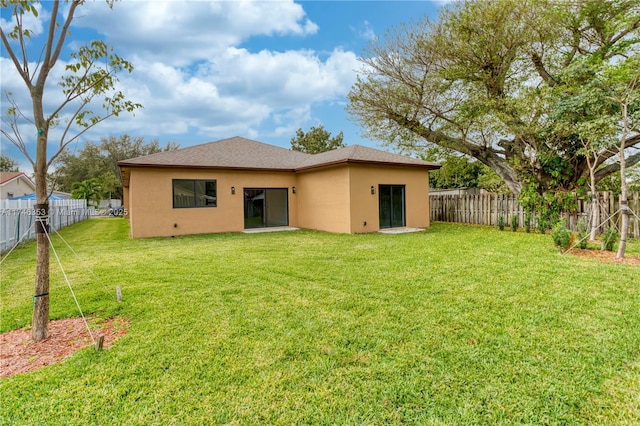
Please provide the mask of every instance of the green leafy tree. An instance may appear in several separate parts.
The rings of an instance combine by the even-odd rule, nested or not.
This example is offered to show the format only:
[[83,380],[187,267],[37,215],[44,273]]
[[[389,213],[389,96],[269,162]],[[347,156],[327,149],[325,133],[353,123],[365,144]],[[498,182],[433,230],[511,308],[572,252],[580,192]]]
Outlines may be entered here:
[[[2,134],[17,147],[33,166],[35,178],[37,203],[36,216],[38,225],[37,238],[37,259],[31,336],[35,342],[49,337],[49,243],[45,224],[48,207],[47,180],[48,169],[64,149],[88,130],[111,117],[140,108],[142,106],[129,100],[116,88],[118,72],[131,72],[134,66],[113,52],[103,41],[93,40],[70,51],[64,74],[57,83],[58,93],[53,89],[55,82],[50,83],[51,72],[59,61],[62,52],[74,46],[67,40],[78,8],[84,4],[83,0],[41,2],[26,0],[0,0],[4,18],[10,22],[0,28],[0,36],[4,50],[24,83],[24,92],[31,97],[30,111],[23,110],[12,93],[6,93],[7,106],[4,112]],[[38,20],[49,20],[43,24],[46,29],[41,46],[36,46],[37,40],[31,37],[36,33],[27,25]],[[37,135],[35,159],[27,148],[29,139],[20,134],[24,124],[32,126],[30,131]],[[57,128],[59,138],[50,152],[49,137],[52,128]],[[43,18],[39,18],[40,7],[48,9]],[[112,7],[115,0],[107,0],[108,7]],[[30,52],[36,52],[36,58],[29,57]],[[47,95],[45,103],[45,86]]]
[[[456,3],[443,11],[436,21],[424,20],[392,29],[382,38],[371,45],[362,61],[364,65],[350,93],[348,111],[367,131],[368,136],[382,140],[404,151],[419,151],[436,145],[477,159],[495,171],[513,193],[519,194],[527,184],[540,194],[550,191],[568,192],[582,186],[588,174],[589,167],[583,144],[575,135],[557,131],[557,121],[552,119],[557,100],[552,89],[564,87],[570,89],[589,84],[597,75],[565,73],[566,68],[594,59],[610,66],[625,58],[637,56],[640,43],[640,4],[636,0],[559,2],[548,0],[527,2],[515,0],[477,1],[466,0]],[[595,181],[620,170],[620,162],[609,162],[618,153],[604,147],[594,153]],[[640,145],[640,134],[629,133],[623,142],[626,165],[630,166],[640,161],[640,154],[630,148]],[[576,114],[588,113],[577,109]]]
[[450,156],[441,164],[441,168],[430,172],[429,177],[430,186],[435,189],[446,188],[465,188],[470,187],[474,188],[478,187],[478,178],[482,168],[479,162],[473,162],[466,158],[454,156]]
[[56,162],[55,180],[57,189],[68,192],[72,191],[75,183],[94,178],[99,179],[102,191],[102,198],[112,198],[121,199],[123,191],[119,176],[117,162],[123,160],[164,151],[178,149],[178,143],[170,142],[163,147],[157,139],[147,143],[142,137],[132,137],[125,134],[118,137],[112,137],[101,138],[99,143],[89,142],[76,152],[72,152],[68,149],[61,153]]
[[[629,142],[633,137],[640,135],[640,54],[622,58],[611,64],[598,56],[586,58],[566,68],[564,75],[577,76],[571,80],[581,83],[573,86],[568,85],[560,86],[552,90],[557,100],[553,118],[560,124],[556,127],[568,137],[578,139],[583,145],[589,168],[591,190],[595,193],[596,187],[595,174],[597,173],[598,159],[602,154],[614,155],[615,164],[619,169],[618,177],[621,212],[621,235],[617,258],[624,257],[629,221],[627,194],[627,160],[625,152]],[[593,213],[595,217],[597,206],[594,197]],[[590,236],[594,238],[594,227]]]
[[[611,192],[616,195],[620,195],[621,185],[621,179],[619,174],[613,174],[599,181],[597,185],[597,191],[604,192]],[[627,170],[627,184],[630,192],[640,192],[640,167],[637,165]]]
[[18,162],[11,158],[3,154],[0,154],[0,171],[3,172],[14,172],[19,171],[19,166]]
[[74,188],[71,194],[73,198],[78,199],[83,199],[87,201],[87,205],[92,205],[97,206],[101,199],[102,190],[99,179],[93,178],[74,184]]
[[296,137],[291,139],[291,144],[292,150],[303,152],[311,154],[315,154],[332,150],[339,148],[344,147],[343,140],[343,131],[331,139],[331,133],[325,130],[322,125],[318,127],[313,127],[305,134],[301,128],[296,131]]
[[616,258],[621,259],[625,256],[626,242],[629,232],[629,216],[627,174],[627,160],[625,156],[625,150],[631,135],[640,135],[640,54],[611,65],[604,67],[602,77],[598,79],[608,91],[606,98],[612,101],[618,111],[612,115],[612,122],[616,123],[619,137],[619,141],[617,145],[621,184],[620,197],[621,221],[620,236]]
[[492,170],[485,165],[478,161],[472,161],[467,158],[454,155],[447,155],[445,159],[438,161],[442,166],[439,170],[430,171],[429,176],[430,187],[435,189],[458,188],[477,188],[484,189],[491,192],[505,192],[506,188],[501,178]]

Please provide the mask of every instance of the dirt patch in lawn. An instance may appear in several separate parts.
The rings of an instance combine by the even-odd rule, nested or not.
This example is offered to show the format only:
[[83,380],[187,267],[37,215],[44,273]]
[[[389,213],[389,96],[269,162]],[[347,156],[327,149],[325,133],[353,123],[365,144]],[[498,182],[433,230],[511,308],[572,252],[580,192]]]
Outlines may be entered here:
[[[28,372],[42,367],[60,362],[78,350],[94,344],[81,317],[50,321],[49,326],[49,338],[38,342],[31,341],[31,329],[25,328],[0,334],[0,378]],[[108,348],[115,340],[126,333],[129,327],[129,321],[123,318],[116,317],[102,322],[90,331],[96,339],[100,335],[105,335],[103,348]]]
[[616,251],[607,251],[587,249],[583,249],[573,248],[568,253],[582,258],[600,261],[633,265],[640,265],[640,256],[627,255],[622,259],[616,259]]

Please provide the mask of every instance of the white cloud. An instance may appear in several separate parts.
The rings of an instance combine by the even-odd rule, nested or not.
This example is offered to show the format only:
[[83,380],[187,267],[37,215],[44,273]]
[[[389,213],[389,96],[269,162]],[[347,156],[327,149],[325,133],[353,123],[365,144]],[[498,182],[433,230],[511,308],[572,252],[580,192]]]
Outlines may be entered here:
[[368,21],[364,21],[364,22],[361,28],[352,28],[352,29],[358,36],[359,37],[365,40],[373,40],[376,36],[374,31],[371,25]]
[[[23,28],[30,30],[33,37],[43,33],[44,31],[43,21],[48,22],[50,15],[49,11],[43,10],[42,4],[36,3],[34,5],[38,13],[38,17],[34,16],[33,14],[28,12],[23,15]],[[7,19],[0,17],[0,26],[7,35],[13,30],[16,22],[11,19]]]
[[237,46],[253,36],[264,36],[285,35],[304,36],[316,33],[319,27],[307,18],[301,5],[288,1],[138,1],[116,3],[111,11],[101,2],[88,2],[83,9],[85,14],[83,18],[78,20],[77,24],[95,29],[112,43],[119,46],[119,53],[125,56],[132,53],[144,60],[151,59],[178,66],[186,66],[195,61],[210,59],[231,46]]
[[[328,54],[310,50],[263,50],[252,52],[243,44],[252,37],[306,37],[319,31],[318,26],[307,18],[301,5],[288,1],[224,1],[220,2],[198,1],[118,1],[110,11],[103,1],[88,2],[78,10],[75,24],[96,32],[120,55],[128,59],[135,67],[133,74],[122,74],[117,88],[131,100],[145,106],[133,114],[125,113],[93,128],[81,139],[96,141],[105,136],[127,133],[134,136],[174,138],[170,139],[181,143],[185,134],[196,134],[204,141],[236,135],[251,137],[282,136],[287,143],[295,131],[313,119],[313,107],[320,104],[340,102],[353,84],[359,63],[353,52],[336,49]],[[28,112],[30,105],[28,95],[11,62],[4,57],[0,59],[2,66],[2,91],[11,90]],[[53,71],[47,91],[45,111],[50,113],[63,97],[55,84],[63,73],[65,63],[60,62]],[[35,142],[35,133],[30,131],[26,136],[31,142]],[[51,138],[59,137],[60,129],[53,129]],[[78,36],[82,31],[72,27],[72,36]]]
[[263,51],[253,54],[244,49],[230,48],[212,63],[201,64],[195,74],[160,63],[141,63],[131,76],[122,79],[124,93],[145,105],[144,111],[138,113],[135,120],[149,134],[179,134],[191,130],[220,135],[223,130],[232,134],[245,134],[247,129],[256,129],[267,119],[276,123],[284,117],[298,117],[291,126],[278,126],[279,129],[295,127],[294,131],[308,118],[311,105],[331,100],[344,95],[350,88],[355,77],[356,57],[352,52],[334,51],[324,63],[312,51],[299,51],[279,52]]

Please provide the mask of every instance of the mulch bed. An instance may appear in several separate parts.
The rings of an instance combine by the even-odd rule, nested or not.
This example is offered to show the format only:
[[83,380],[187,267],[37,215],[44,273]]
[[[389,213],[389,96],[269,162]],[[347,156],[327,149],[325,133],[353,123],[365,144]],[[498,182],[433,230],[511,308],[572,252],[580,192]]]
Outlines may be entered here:
[[584,249],[572,248],[568,253],[582,258],[595,260],[600,261],[633,265],[640,265],[640,256],[633,256],[627,255],[622,259],[616,259],[616,251],[604,251],[600,250]]
[[[60,362],[66,357],[78,350],[94,344],[81,317],[50,321],[49,326],[49,338],[38,342],[31,341],[31,329],[24,328],[0,334],[0,378],[28,372],[42,367]],[[105,335],[103,348],[107,348],[119,337],[125,334],[129,326],[129,321],[123,318],[113,318],[99,324],[100,327],[90,330],[96,340],[98,335]]]

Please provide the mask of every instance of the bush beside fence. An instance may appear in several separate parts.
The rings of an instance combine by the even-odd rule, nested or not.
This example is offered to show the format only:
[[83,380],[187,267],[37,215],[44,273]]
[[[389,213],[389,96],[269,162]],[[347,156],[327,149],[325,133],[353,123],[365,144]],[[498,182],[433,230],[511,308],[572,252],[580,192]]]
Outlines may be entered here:
[[[35,200],[0,200],[0,253],[9,250],[19,241],[26,241],[35,239],[36,234],[35,219]],[[88,219],[91,215],[91,211],[87,207],[85,200],[70,199],[72,200],[49,200],[49,223],[51,231],[58,230],[64,227],[83,220]]]
[[[525,212],[523,207],[518,203],[516,194],[481,194],[477,195],[430,195],[430,217],[432,221],[450,222],[497,226],[501,216],[506,224],[510,224],[513,216],[517,216],[519,227],[525,227]],[[598,217],[598,225],[600,230],[618,223],[619,213],[619,197],[609,192],[598,193],[599,206]],[[569,229],[575,230],[579,219],[583,216],[589,224],[591,217],[592,202],[584,199],[578,199],[578,209],[574,212],[566,212],[563,216]],[[640,192],[633,192],[628,195],[630,214],[630,234],[636,238],[640,238]],[[537,228],[537,215],[532,211],[531,228]]]

